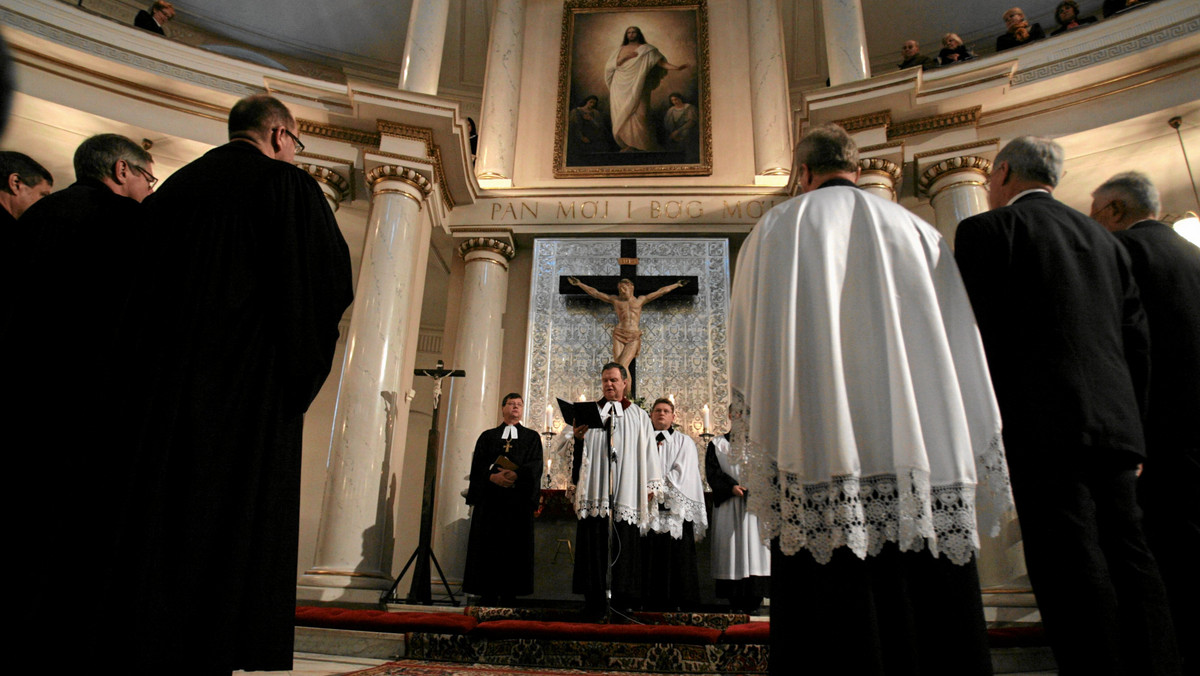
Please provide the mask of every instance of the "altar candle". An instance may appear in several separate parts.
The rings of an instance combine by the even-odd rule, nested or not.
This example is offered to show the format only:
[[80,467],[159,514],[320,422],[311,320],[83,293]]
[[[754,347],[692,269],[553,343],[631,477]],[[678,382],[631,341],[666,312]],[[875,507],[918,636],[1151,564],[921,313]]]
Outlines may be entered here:
[[551,429],[553,418],[553,410],[551,405],[547,405],[545,410],[544,423],[544,430],[548,432],[552,430]]
[[672,408],[675,408],[676,404],[676,402],[673,394],[669,394],[667,399],[671,402]]
[[709,407],[707,403],[703,405],[702,410],[703,425],[704,431],[707,433],[711,427],[711,416]]

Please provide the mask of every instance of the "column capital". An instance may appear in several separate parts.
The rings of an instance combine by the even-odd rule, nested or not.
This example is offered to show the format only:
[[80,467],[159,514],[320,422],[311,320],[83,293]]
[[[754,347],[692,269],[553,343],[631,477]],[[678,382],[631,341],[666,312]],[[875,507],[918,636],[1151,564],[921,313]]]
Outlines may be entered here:
[[350,188],[349,182],[342,176],[332,169],[318,165],[306,163],[295,163],[296,166],[302,169],[322,185],[323,192],[327,193],[335,206],[344,200],[349,196]]
[[932,198],[945,187],[947,183],[946,179],[953,176],[956,180],[950,182],[956,184],[966,182],[970,183],[985,184],[992,168],[992,160],[984,157],[972,155],[965,155],[943,159],[928,166],[921,172],[918,185],[920,193]]
[[858,165],[862,174],[879,174],[890,178],[892,187],[898,186],[902,178],[902,167],[897,163],[887,159],[881,158],[867,158],[859,160]]
[[418,191],[422,200],[432,192],[432,185],[429,180],[415,170],[395,165],[385,165],[377,166],[367,171],[366,176],[367,181],[372,187],[374,193],[380,192],[380,184],[385,181],[397,181],[408,184]]
[[484,237],[474,237],[463,241],[458,247],[458,254],[466,260],[469,254],[476,252],[489,252],[501,256],[506,260],[512,260],[515,255],[515,249],[511,244],[495,239]]

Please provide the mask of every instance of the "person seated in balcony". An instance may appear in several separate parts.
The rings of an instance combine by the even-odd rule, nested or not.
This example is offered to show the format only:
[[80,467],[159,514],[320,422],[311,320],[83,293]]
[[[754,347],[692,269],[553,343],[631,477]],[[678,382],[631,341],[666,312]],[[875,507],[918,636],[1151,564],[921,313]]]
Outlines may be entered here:
[[943,36],[942,40],[943,48],[940,50],[938,58],[939,65],[946,66],[972,59],[975,55],[967,49],[962,40],[956,33],[948,33]]
[[148,10],[139,10],[133,23],[136,27],[165,36],[164,25],[175,17],[175,9],[171,2],[163,1],[155,1]]
[[920,46],[918,42],[910,39],[903,43],[901,51],[903,60],[899,67],[900,70],[919,66],[924,70],[937,67],[938,63],[936,59],[920,54]]
[[1058,4],[1055,14],[1059,27],[1049,35],[1056,36],[1065,32],[1096,22],[1096,18],[1091,16],[1085,17],[1080,17],[1080,12],[1078,4],[1075,0],[1064,0]]
[[1013,7],[1002,15],[1007,28],[1007,32],[999,36],[996,41],[996,52],[1023,45],[1036,40],[1043,39],[1045,35],[1043,30],[1038,23],[1031,24],[1026,20],[1023,10],[1018,7]]

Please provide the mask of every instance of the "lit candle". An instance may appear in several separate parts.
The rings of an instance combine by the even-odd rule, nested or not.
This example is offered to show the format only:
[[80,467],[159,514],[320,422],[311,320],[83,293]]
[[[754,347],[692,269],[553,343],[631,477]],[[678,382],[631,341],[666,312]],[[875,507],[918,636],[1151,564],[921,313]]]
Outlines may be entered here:
[[709,407],[707,403],[702,406],[702,412],[703,424],[704,432],[707,433],[711,427],[711,416]]
[[669,394],[668,399],[671,403],[673,409],[676,405],[676,402],[673,394]]
[[587,400],[584,394],[582,393],[580,393],[578,401],[582,402]]
[[544,423],[544,430],[548,432],[551,428],[553,419],[553,410],[551,405],[547,405],[545,410]]

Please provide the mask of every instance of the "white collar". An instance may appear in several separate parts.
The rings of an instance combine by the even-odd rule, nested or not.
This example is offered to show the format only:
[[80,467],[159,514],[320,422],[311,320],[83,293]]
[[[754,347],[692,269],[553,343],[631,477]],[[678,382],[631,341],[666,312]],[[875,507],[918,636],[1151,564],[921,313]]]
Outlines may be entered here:
[[609,416],[622,417],[624,408],[621,401],[613,401],[605,400],[604,404],[601,407],[601,413],[603,419]]
[[1051,194],[1050,191],[1040,188],[1034,188],[1032,189],[1025,190],[1017,194],[1007,202],[1006,206],[1010,206],[1023,197],[1029,194],[1040,192],[1042,193]]
[[518,439],[518,432],[515,426],[506,424],[502,435],[502,439]]

